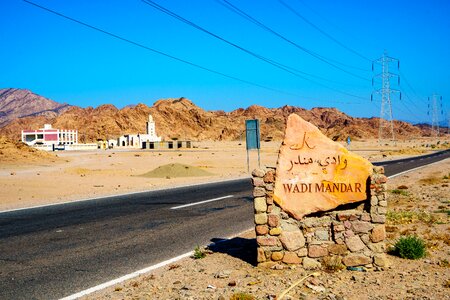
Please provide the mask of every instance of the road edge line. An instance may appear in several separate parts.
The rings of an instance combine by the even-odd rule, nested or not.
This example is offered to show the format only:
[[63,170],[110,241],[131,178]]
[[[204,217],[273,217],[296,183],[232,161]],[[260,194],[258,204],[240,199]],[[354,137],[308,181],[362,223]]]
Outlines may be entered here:
[[188,207],[202,204],[212,202],[217,201],[234,197],[234,195],[228,195],[220,197],[211,199],[210,199],[197,202],[190,203],[182,205],[176,206],[169,208],[172,210]]
[[[145,268],[125,275],[120,277],[101,284],[87,289],[65,297],[58,299],[61,300],[75,300],[106,288],[110,287],[114,285],[150,272],[151,271],[158,269],[167,265],[178,261],[182,259],[193,255],[195,251],[191,251],[172,258],[151,266]],[[239,236],[251,230],[254,230],[254,226],[250,228],[223,239],[219,241],[208,244],[208,246],[219,244],[231,239]]]
[[432,163],[428,164],[418,167],[408,170],[402,172],[389,176],[386,177],[389,179],[394,178],[398,176],[400,176],[407,173],[420,169],[430,166],[440,163],[448,158]]

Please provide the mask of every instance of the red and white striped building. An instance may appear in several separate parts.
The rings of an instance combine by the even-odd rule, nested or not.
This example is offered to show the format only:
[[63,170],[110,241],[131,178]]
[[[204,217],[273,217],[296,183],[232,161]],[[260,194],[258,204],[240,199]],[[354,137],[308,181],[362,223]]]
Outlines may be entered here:
[[78,144],[78,130],[53,129],[50,124],[45,124],[44,128],[36,130],[22,130],[22,142],[23,142],[31,146],[38,145],[71,145]]

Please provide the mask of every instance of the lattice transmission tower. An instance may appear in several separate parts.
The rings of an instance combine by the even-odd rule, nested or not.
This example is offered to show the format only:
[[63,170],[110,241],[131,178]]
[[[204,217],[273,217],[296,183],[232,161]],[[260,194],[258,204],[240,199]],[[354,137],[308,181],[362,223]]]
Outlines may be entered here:
[[392,108],[392,99],[391,95],[398,93],[401,101],[401,93],[398,89],[393,89],[391,81],[392,78],[397,78],[397,86],[400,86],[400,78],[398,74],[390,72],[390,67],[393,63],[397,63],[395,69],[399,70],[399,60],[388,56],[386,49],[382,57],[372,62],[372,70],[374,73],[380,69],[375,66],[377,65],[381,66],[381,73],[375,74],[372,79],[372,85],[374,90],[371,96],[371,101],[373,101],[374,95],[381,95],[381,107],[378,138],[380,145],[384,137],[389,136],[390,139],[395,142]]
[[442,100],[442,96],[439,95],[435,93],[430,97],[428,97],[428,113],[431,117],[432,122],[431,120],[432,129],[431,134],[435,136],[439,136],[440,127],[439,129],[440,116],[443,115]]

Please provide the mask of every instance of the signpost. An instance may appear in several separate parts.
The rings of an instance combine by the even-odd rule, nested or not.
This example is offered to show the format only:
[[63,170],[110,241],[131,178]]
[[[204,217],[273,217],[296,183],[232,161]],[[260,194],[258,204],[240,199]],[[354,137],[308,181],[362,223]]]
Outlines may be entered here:
[[249,150],[256,149],[258,150],[258,167],[260,167],[260,135],[259,120],[255,119],[251,119],[253,120],[246,120],[246,142],[247,156],[247,160],[248,172],[250,168],[249,165]]

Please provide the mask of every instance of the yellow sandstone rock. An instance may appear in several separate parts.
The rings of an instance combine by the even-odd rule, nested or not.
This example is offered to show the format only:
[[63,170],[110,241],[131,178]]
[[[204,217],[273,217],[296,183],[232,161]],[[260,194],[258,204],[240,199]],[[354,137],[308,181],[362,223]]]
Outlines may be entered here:
[[319,129],[296,114],[291,114],[288,118],[284,140],[280,150],[277,163],[275,189],[273,198],[276,203],[294,218],[300,219],[305,215],[315,212],[331,210],[339,205],[366,200],[366,187],[367,179],[371,175],[373,166],[369,161],[348,151],[344,146],[331,140],[321,133]]

